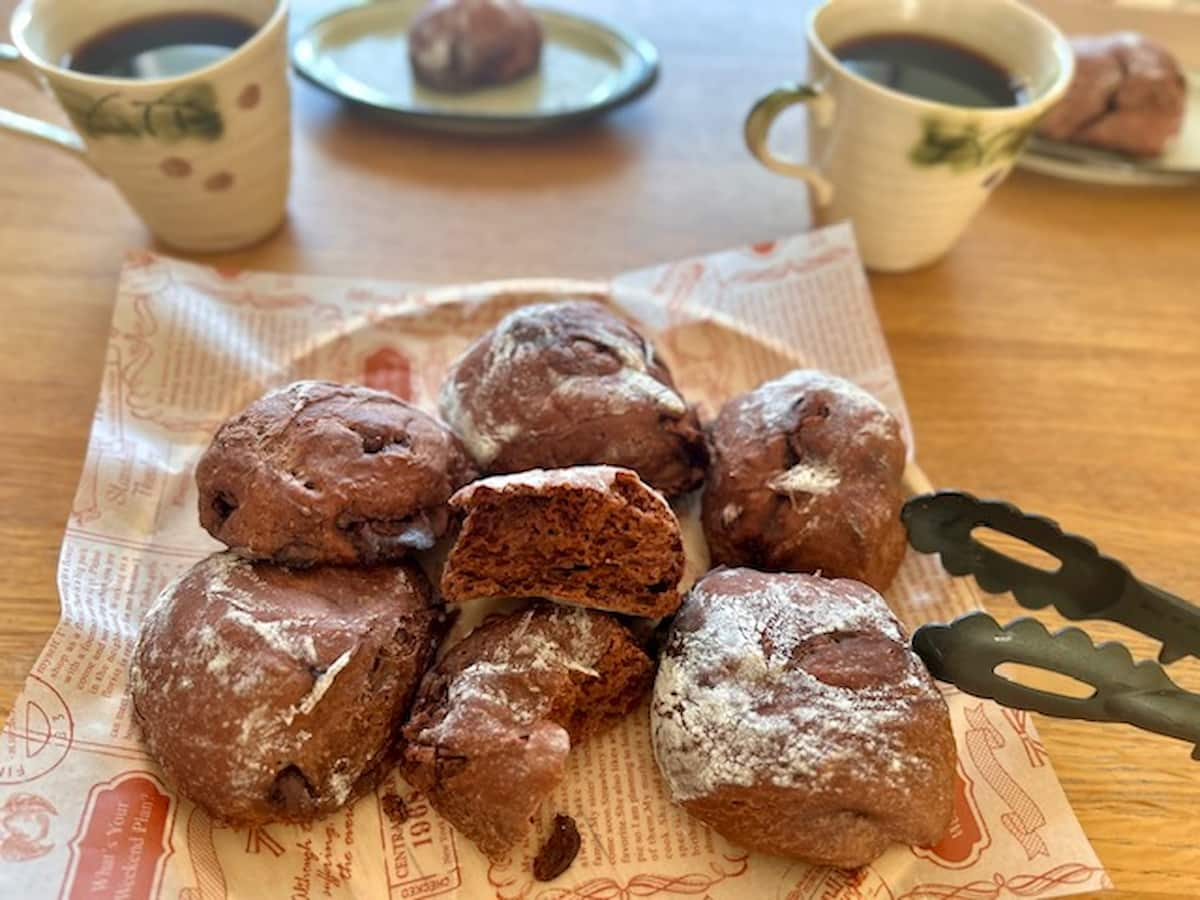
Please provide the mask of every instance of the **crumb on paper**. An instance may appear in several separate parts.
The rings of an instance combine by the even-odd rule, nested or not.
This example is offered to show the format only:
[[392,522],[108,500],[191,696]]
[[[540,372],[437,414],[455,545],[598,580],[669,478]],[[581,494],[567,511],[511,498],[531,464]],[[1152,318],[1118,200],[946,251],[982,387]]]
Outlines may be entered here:
[[579,851],[581,843],[580,836],[574,820],[571,816],[559,813],[555,816],[551,833],[536,856],[532,864],[533,876],[539,881],[551,881],[563,874],[571,865]]
[[403,824],[409,817],[408,807],[403,798],[394,793],[387,793],[381,799],[381,805],[384,813],[390,821],[396,824]]

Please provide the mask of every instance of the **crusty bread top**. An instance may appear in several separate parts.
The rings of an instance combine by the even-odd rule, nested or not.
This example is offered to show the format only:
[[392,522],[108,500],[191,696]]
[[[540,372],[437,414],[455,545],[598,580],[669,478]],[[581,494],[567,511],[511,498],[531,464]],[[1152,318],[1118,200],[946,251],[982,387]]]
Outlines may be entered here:
[[442,386],[439,410],[482,470],[497,473],[604,463],[636,469],[644,480],[672,496],[693,489],[703,480],[708,454],[696,414],[677,390],[670,372],[650,342],[613,311],[597,301],[565,298],[561,301],[524,306],[510,313],[454,362]]
[[[477,499],[478,494],[488,492],[515,494],[542,494],[560,488],[579,488],[602,492],[607,492],[617,485],[619,479],[640,480],[637,473],[627,468],[605,465],[587,465],[555,469],[534,469],[510,474],[489,476],[478,480],[458,490],[450,499],[450,505],[456,509],[469,508]],[[655,499],[667,514],[674,516],[670,506],[660,492],[647,486],[646,495]]]
[[695,584],[677,615],[661,661],[654,694],[653,737],[656,755],[674,800],[682,802],[707,795],[726,785],[767,784],[818,791],[824,779],[846,776],[866,780],[901,778],[922,765],[920,755],[927,750],[909,742],[928,710],[942,723],[946,707],[926,669],[906,645],[904,632],[879,595],[862,583],[789,573],[763,573],[748,569],[719,569]]
[[220,426],[196,468],[201,526],[240,555],[292,565],[370,563],[398,559],[415,550],[427,550],[444,531],[449,516],[445,503],[452,492],[476,476],[459,441],[443,423],[387,392],[323,381],[299,381],[265,394]]
[[237,822],[302,821],[333,810],[373,784],[392,754],[392,740],[442,632],[443,614],[423,573],[412,563],[383,567],[289,569],[247,561],[225,551],[202,560],[165,588],[144,620],[129,672],[135,716],[149,748],[184,794],[220,817]]

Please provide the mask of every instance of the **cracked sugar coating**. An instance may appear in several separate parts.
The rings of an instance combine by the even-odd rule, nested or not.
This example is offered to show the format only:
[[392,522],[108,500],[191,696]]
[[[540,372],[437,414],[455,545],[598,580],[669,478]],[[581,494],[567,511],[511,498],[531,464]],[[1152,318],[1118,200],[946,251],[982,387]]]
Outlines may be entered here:
[[449,515],[446,501],[455,490],[476,476],[457,438],[442,423],[388,393],[357,386],[303,380],[268,393],[222,425],[198,464],[199,514],[204,529],[242,556],[293,565],[373,563],[401,558],[412,551],[428,549],[445,530]]
[[891,583],[906,552],[906,536],[900,517],[905,449],[898,422],[881,403],[849,381],[814,370],[797,370],[728,401],[710,429],[712,464],[702,504],[702,522],[714,564],[742,565],[769,570],[816,572],[863,581],[882,591]]
[[630,470],[606,466],[578,466],[563,469],[538,470],[486,478],[468,485],[451,497],[451,507],[465,515],[443,572],[441,588],[447,602],[460,603],[483,598],[540,597],[648,618],[667,616],[679,606],[678,586],[686,564],[679,521],[665,499]]
[[794,857],[814,864],[855,867],[872,861],[892,842],[926,845],[936,842],[950,824],[956,750],[946,704],[920,660],[908,648],[906,635],[879,595],[862,583],[789,573],[767,574],[748,569],[719,569],[695,584],[675,618],[655,682],[651,719],[653,751],[673,799],[735,843],[764,852]]
[[570,747],[613,725],[635,705],[651,684],[653,664],[618,620],[592,610],[539,603],[527,609],[488,620],[451,649],[424,678],[403,735],[401,770],[409,784],[424,794],[434,808],[492,859],[499,859],[523,840],[540,805],[562,780]]
[[395,760],[394,739],[421,676],[432,661],[444,618],[426,578],[414,564],[357,569],[327,567],[293,570],[247,561],[225,551],[202,560],[164,590],[145,618],[129,672],[134,715],[149,750],[179,791],[215,816],[234,823],[305,821],[328,813],[373,788]]
[[440,411],[481,469],[495,474],[587,464],[607,464],[633,469],[649,484],[671,496],[691,490],[703,481],[708,454],[695,412],[676,389],[670,373],[649,342],[608,308],[594,301],[568,300],[522,307],[507,316],[456,360],[441,388]]

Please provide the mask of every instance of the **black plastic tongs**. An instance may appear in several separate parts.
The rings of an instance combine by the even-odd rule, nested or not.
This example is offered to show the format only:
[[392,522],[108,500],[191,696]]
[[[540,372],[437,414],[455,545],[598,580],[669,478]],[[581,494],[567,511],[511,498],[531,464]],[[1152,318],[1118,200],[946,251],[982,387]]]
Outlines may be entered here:
[[[1029,610],[1052,606],[1070,620],[1101,619],[1123,624],[1160,642],[1159,662],[1167,665],[1188,655],[1200,661],[1200,608],[1134,577],[1126,565],[1100,553],[1089,540],[1065,532],[1051,519],[1027,514],[1005,502],[979,499],[963,492],[946,491],[915,496],[906,503],[901,514],[912,546],[923,553],[939,553],[943,567],[953,575],[973,575],[981,588],[990,593],[1011,591],[1018,603]],[[993,699],[1002,705],[1064,718],[1125,723],[1194,744],[1192,758],[1200,761],[1200,696],[1176,685],[1156,661],[1135,662],[1126,646],[1113,642],[1097,645],[1079,628],[1068,628],[1052,634],[1034,618],[1020,618],[1003,627],[985,612],[971,612],[948,624],[926,624],[913,634],[913,647],[935,677],[970,694]],[[1075,698],[1022,685],[995,672],[997,666],[1009,662],[1045,669],[1083,681],[1095,689],[1091,697]],[[1025,542],[1055,557],[1062,564],[1056,572],[1047,571],[1014,559],[978,541],[971,532],[983,526]]]

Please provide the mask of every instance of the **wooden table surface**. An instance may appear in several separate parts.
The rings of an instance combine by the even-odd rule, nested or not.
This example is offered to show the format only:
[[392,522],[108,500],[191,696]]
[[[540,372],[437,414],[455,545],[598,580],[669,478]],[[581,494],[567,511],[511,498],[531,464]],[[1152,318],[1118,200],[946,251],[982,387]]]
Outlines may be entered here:
[[[949,258],[925,271],[870,279],[915,424],[920,462],[935,483],[1011,499],[1090,536],[1148,580],[1195,599],[1200,592],[1200,189],[1120,189],[1086,186],[1019,172],[1004,183]],[[603,276],[635,267],[797,232],[808,226],[804,188],[760,169],[741,145],[741,117],[757,94],[804,71],[799,3],[674,0],[589,0],[576,6],[645,32],[663,52],[663,75],[652,94],[597,127],[536,141],[464,141],[416,134],[353,116],[308,84],[295,84],[295,164],[289,224],[267,244],[220,258],[231,265],[301,272],[400,278],[435,283],[522,275]],[[0,134],[0,556],[0,715],[5,715],[56,619],[55,558],[84,455],[122,252],[149,244],[149,237],[112,189],[74,160]],[[1200,897],[1200,764],[1189,760],[1187,746],[1127,728],[1038,719],[1038,725],[1073,806],[1118,888],[1129,896]],[[1137,27],[1164,38],[1187,63],[1200,68],[1200,18],[1046,0],[1041,4],[1069,30]],[[22,113],[56,116],[51,101],[10,78],[0,95]],[[1124,639],[1139,657],[1153,656],[1151,642],[1116,627],[1088,625],[1093,636]],[[1181,683],[1200,691],[1200,663],[1184,661],[1171,670]],[[993,598],[989,608],[1004,620],[1020,612],[1008,598]],[[301,2],[297,23],[326,5]],[[0,0],[5,18],[14,0]]]

